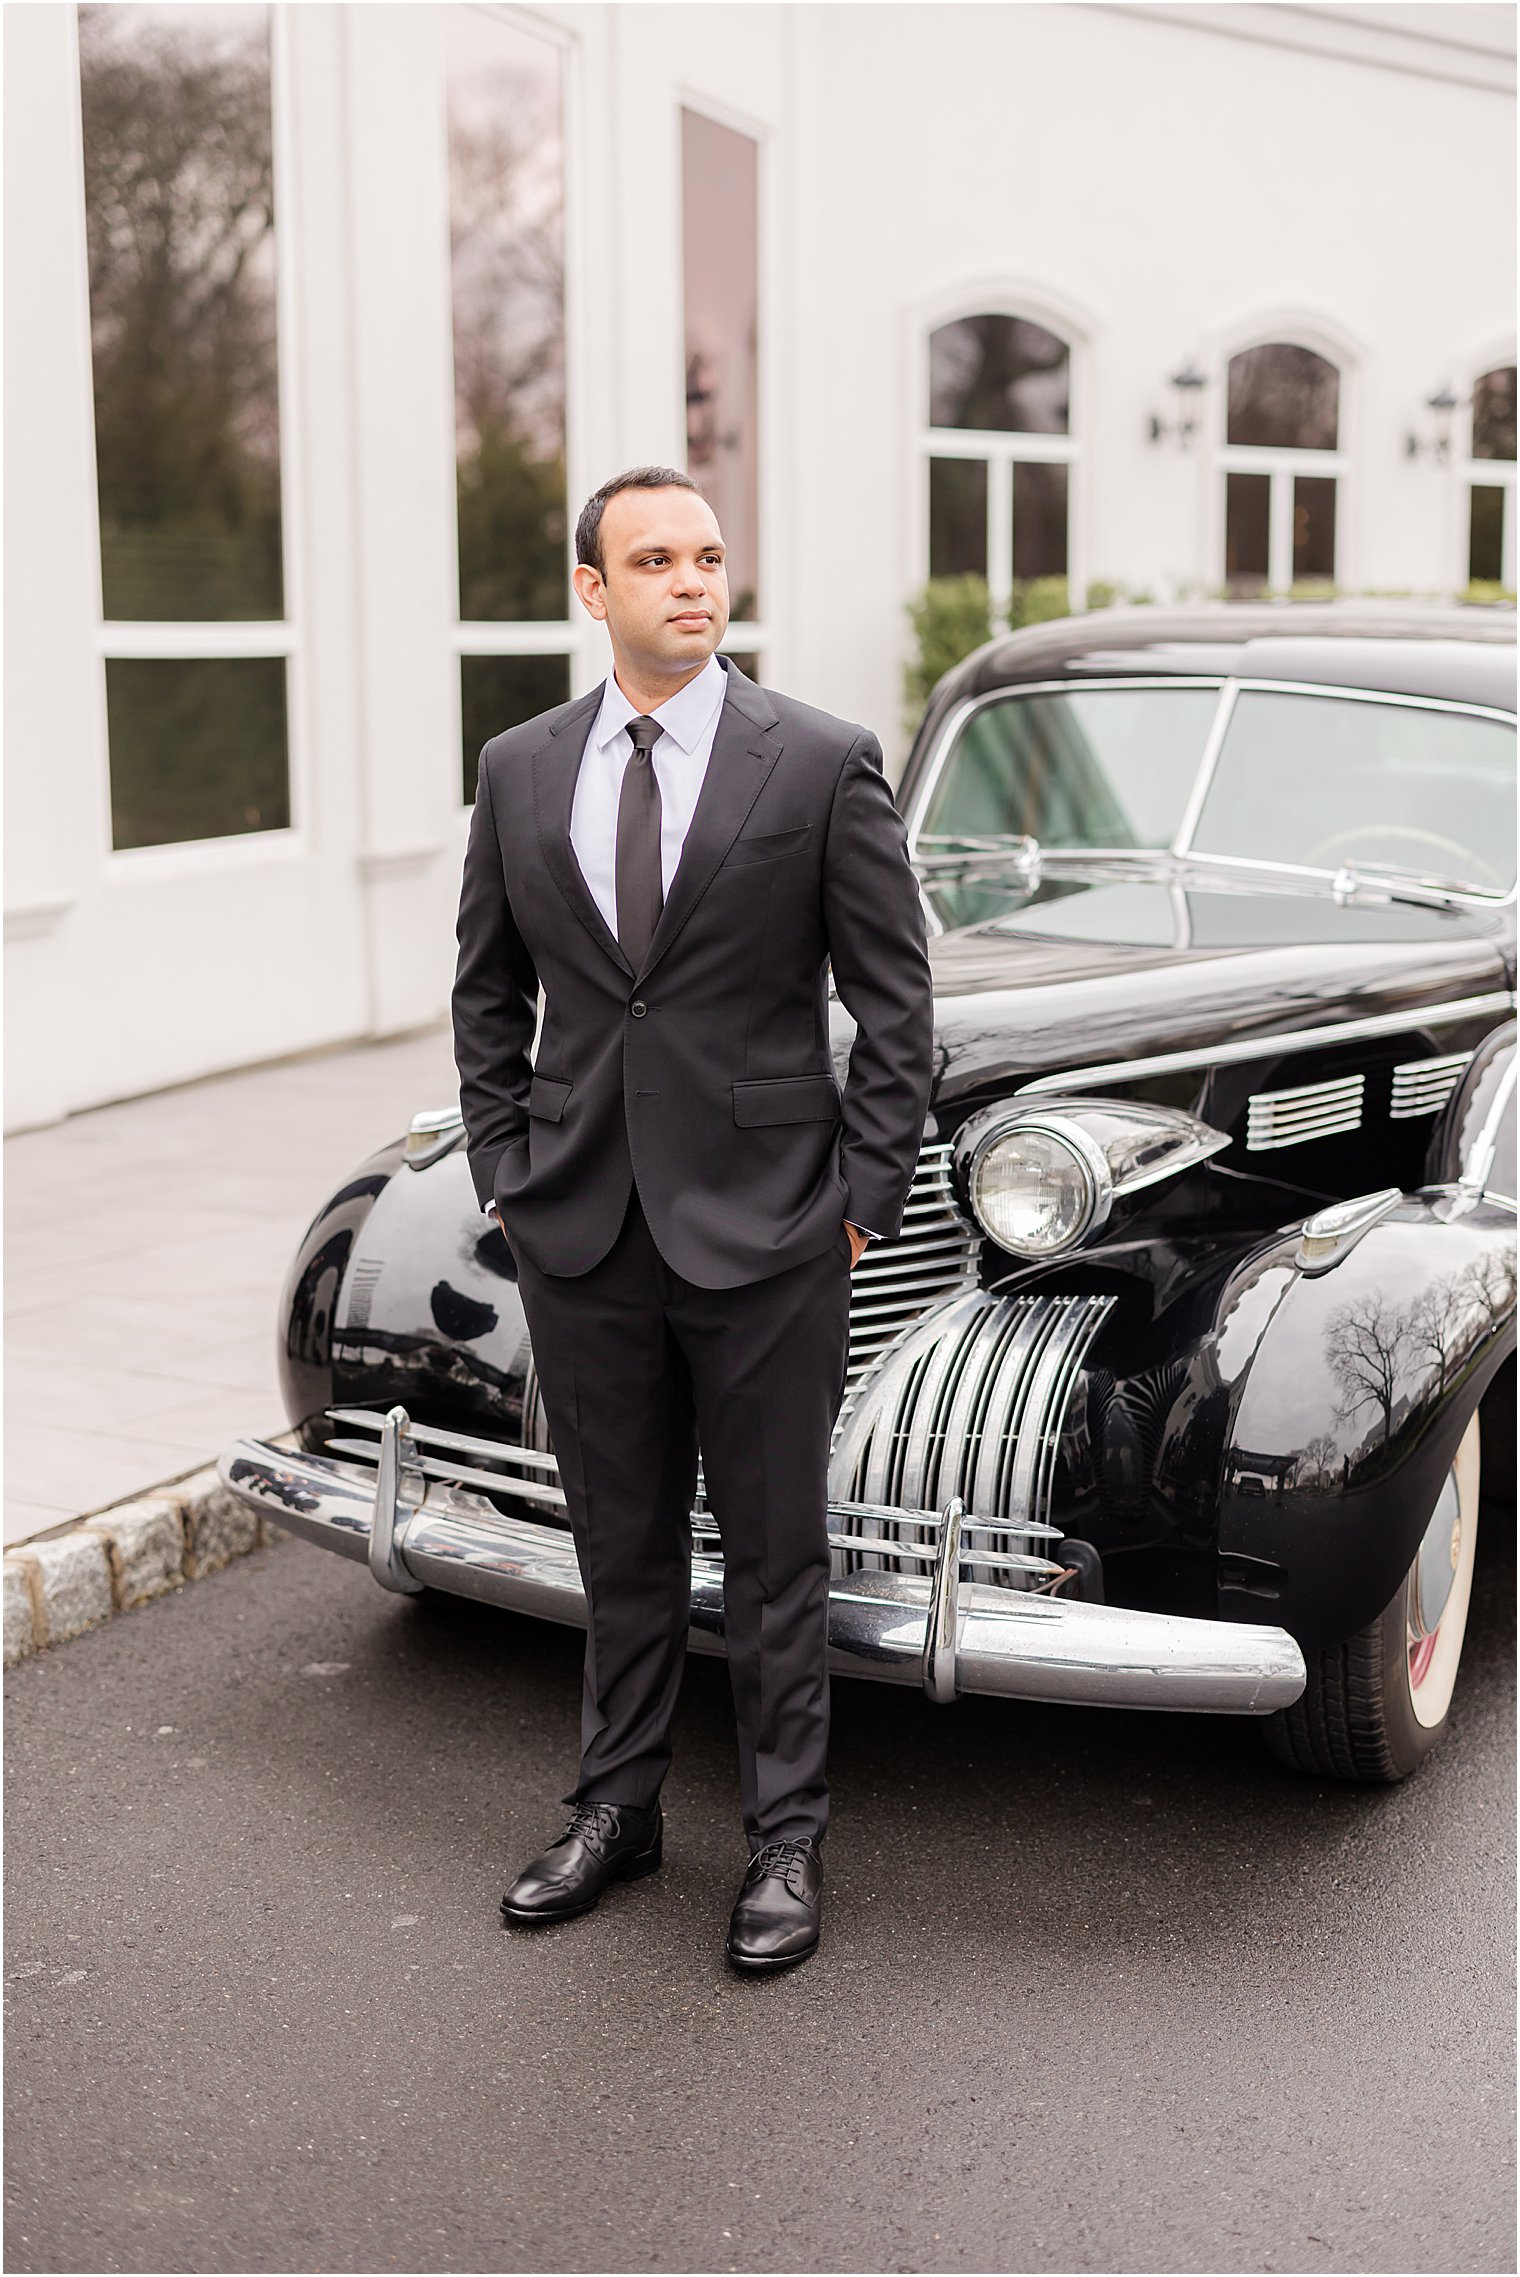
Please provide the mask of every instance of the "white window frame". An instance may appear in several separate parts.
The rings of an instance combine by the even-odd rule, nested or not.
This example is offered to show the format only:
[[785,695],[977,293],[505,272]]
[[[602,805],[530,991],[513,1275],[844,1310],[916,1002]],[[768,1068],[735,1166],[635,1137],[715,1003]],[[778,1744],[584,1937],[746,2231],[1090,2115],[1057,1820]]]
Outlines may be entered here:
[[1456,426],[1454,458],[1457,495],[1458,558],[1457,591],[1464,590],[1469,581],[1471,490],[1477,486],[1503,490],[1501,554],[1501,585],[1508,590],[1516,590],[1516,507],[1517,461],[1476,460],[1472,454],[1474,394],[1478,380],[1491,371],[1516,363],[1516,351],[1513,343],[1468,364]]
[[[283,616],[277,619],[119,620],[105,617],[98,472],[94,464],[93,311],[87,311],[91,387],[90,432],[95,617],[100,696],[103,840],[101,851],[107,882],[160,868],[171,873],[250,860],[283,859],[308,852],[308,797],[302,638],[304,545],[295,519],[305,491],[301,476],[299,297],[296,251],[302,224],[299,171],[290,145],[294,95],[286,9],[270,1],[267,12],[270,52],[271,159],[276,225],[274,251],[277,390],[279,402],[280,490]],[[146,658],[174,662],[282,657],[286,666],[286,765],[290,821],[284,826],[120,848],[112,843],[109,720],[105,691],[106,660]],[[72,26],[75,84],[83,90],[76,12]]]
[[[914,330],[915,471],[916,525],[914,550],[918,585],[929,578],[930,461],[938,457],[971,460],[987,465],[987,579],[993,624],[1005,618],[1013,593],[1013,520],[1017,463],[1056,463],[1068,466],[1066,577],[1072,610],[1084,606],[1086,568],[1081,488],[1085,472],[1083,439],[1088,391],[1086,329],[1036,296],[994,289],[921,312]],[[1017,316],[1059,337],[1068,352],[1068,430],[1066,434],[936,427],[929,423],[930,335],[947,324],[978,315]]]
[[[1220,591],[1227,590],[1227,477],[1235,471],[1269,476],[1267,594],[1285,596],[1293,586],[1293,481],[1299,475],[1331,478],[1336,482],[1334,558],[1330,583],[1340,589],[1350,580],[1349,507],[1353,458],[1350,436],[1354,415],[1354,379],[1358,359],[1348,346],[1316,325],[1295,320],[1254,327],[1249,334],[1221,345],[1216,351],[1213,420],[1213,530],[1210,547]],[[1281,344],[1303,347],[1333,364],[1338,374],[1338,446],[1333,450],[1255,447],[1228,443],[1228,376],[1231,360],[1255,347]]]

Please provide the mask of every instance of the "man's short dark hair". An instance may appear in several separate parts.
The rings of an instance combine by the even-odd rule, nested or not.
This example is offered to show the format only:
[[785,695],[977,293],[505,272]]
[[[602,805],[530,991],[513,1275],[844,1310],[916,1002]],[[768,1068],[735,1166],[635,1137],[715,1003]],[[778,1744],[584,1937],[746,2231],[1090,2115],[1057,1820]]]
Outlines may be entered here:
[[605,579],[605,560],[601,540],[601,521],[606,502],[619,492],[630,489],[661,489],[667,487],[680,487],[700,492],[700,485],[684,472],[667,466],[645,465],[628,470],[605,482],[588,498],[579,515],[576,527],[576,559],[578,564],[590,565]]

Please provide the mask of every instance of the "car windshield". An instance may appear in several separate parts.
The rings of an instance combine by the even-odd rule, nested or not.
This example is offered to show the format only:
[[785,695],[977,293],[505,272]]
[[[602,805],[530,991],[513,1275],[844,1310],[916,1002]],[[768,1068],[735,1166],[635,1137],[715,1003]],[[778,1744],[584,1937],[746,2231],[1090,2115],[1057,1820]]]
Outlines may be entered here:
[[1311,693],[1243,689],[1237,697],[1190,847],[1192,852],[1335,871],[1344,866],[1402,873],[1503,894],[1515,881],[1515,730],[1513,721],[1407,703]]
[[1152,686],[1139,688],[1077,689],[1000,698],[975,710],[956,735],[919,823],[917,837],[927,853],[951,851],[956,843],[1027,836],[1052,849],[1164,849],[1170,845],[1181,821],[1218,702],[1217,687]]
[[[1347,867],[1494,894],[1507,893],[1515,881],[1515,725],[1503,716],[1375,695],[1243,687],[1238,692],[1187,852],[1334,873]],[[1220,700],[1216,685],[1152,684],[1007,694],[978,705],[957,730],[916,821],[915,845],[927,857],[984,852],[1030,838],[1049,851],[1165,851],[1176,842]]]

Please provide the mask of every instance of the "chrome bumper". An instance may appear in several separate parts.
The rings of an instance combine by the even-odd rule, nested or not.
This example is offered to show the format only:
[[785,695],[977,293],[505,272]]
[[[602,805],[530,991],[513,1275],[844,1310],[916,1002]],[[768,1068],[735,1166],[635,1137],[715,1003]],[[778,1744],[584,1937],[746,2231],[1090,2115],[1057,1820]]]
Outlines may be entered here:
[[[961,1578],[964,1564],[1036,1566],[1046,1561],[993,1556],[964,1536],[997,1531],[952,1502],[944,1513],[923,1513],[915,1523],[936,1540],[915,1551],[857,1531],[868,1505],[830,1504],[831,1541],[931,1568],[923,1575],[870,1570],[837,1577],[830,1587],[830,1667],[838,1673],[918,1685],[937,1701],[971,1693],[1134,1709],[1261,1715],[1293,1703],[1305,1688],[1305,1664],[1295,1640],[1281,1628],[1176,1617],[1029,1593]],[[240,1438],[218,1460],[223,1483],[280,1526],[370,1567],[383,1586],[408,1593],[427,1586],[565,1624],[585,1626],[585,1598],[570,1534],[498,1511],[485,1497],[429,1479],[415,1501],[402,1496],[402,1451],[393,1427],[383,1436],[378,1467]],[[692,1562],[691,1649],[723,1652],[723,1560],[698,1550]],[[913,1514],[881,1512],[899,1523]]]

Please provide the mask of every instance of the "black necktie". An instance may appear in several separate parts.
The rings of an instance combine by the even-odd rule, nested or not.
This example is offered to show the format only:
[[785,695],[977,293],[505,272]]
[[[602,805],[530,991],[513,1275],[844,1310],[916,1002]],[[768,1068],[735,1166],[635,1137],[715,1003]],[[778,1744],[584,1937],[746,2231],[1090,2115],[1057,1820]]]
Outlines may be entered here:
[[661,855],[661,799],[651,751],[663,731],[659,721],[640,715],[627,724],[634,747],[622,777],[615,841],[615,899],[619,945],[636,972],[641,967],[663,906]]

